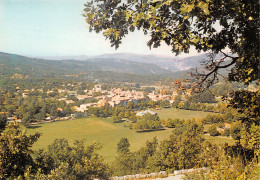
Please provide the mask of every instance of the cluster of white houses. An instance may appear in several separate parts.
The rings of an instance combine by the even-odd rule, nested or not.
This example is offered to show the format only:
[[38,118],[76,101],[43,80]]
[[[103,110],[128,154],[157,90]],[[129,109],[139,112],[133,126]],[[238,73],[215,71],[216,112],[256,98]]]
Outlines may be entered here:
[[[78,95],[76,91],[69,91],[62,89],[58,89],[58,93],[62,93],[67,92],[65,93],[70,94],[65,97],[58,100],[64,100],[67,104],[74,103],[74,101],[72,100],[68,100],[67,97],[75,97],[79,100],[96,99],[96,103],[89,103],[81,104],[79,107],[77,106],[74,107],[74,110],[78,112],[85,112],[87,111],[89,107],[102,107],[107,106],[114,107],[118,105],[122,105],[125,106],[128,102],[132,102],[136,104],[141,102],[142,101],[146,102],[147,100],[158,101],[169,100],[171,104],[172,103],[173,103],[175,96],[179,95],[178,94],[178,91],[173,91],[171,95],[167,95],[161,90],[161,92],[156,94],[153,90],[153,92],[148,94],[144,92],[140,91],[132,90],[133,91],[127,90],[127,91],[119,88],[115,88],[109,91],[105,90],[102,89],[102,85],[95,85],[95,87],[91,90],[84,90],[84,91],[86,95]],[[28,92],[24,92],[22,97],[26,97],[28,96]],[[103,95],[101,96],[96,96],[98,97],[93,96],[98,92]],[[46,93],[50,93],[54,91],[49,91]],[[157,87],[161,89],[162,87]],[[186,94],[190,93],[192,92],[186,92],[188,93]]]
[[98,101],[95,103],[90,103],[82,104],[78,107],[74,107],[76,111],[80,112],[84,112],[88,110],[89,107],[102,107],[107,106],[114,107],[118,105],[121,105],[126,106],[128,102],[132,102],[136,104],[141,102],[142,101],[147,102],[145,101],[151,100],[156,101],[165,100],[169,100],[171,103],[177,94],[177,91],[173,92],[173,94],[171,95],[155,94],[154,92],[150,93],[147,95],[143,92],[134,90],[130,91],[125,91],[119,88],[110,90],[111,91],[102,91],[101,86],[97,86],[93,90],[88,92],[88,95],[78,95],[76,96],[79,100],[92,98],[94,97],[93,96],[90,95],[94,92],[101,92],[101,93],[106,95],[99,96],[93,98],[95,99]]
[[[113,89],[110,91],[105,93],[108,95],[97,96],[99,97],[94,97],[94,99],[98,100],[97,103],[93,103],[81,104],[80,107],[78,107],[75,109],[79,112],[85,112],[90,107],[98,107],[109,106],[114,107],[118,105],[121,105],[126,106],[126,105],[128,102],[139,103],[142,101],[147,101],[148,99],[143,92],[137,91],[123,91],[122,89],[118,88],[117,89]],[[80,97],[80,95],[76,97],[79,98],[83,98],[82,94]],[[91,98],[88,96],[84,97],[87,98]]]

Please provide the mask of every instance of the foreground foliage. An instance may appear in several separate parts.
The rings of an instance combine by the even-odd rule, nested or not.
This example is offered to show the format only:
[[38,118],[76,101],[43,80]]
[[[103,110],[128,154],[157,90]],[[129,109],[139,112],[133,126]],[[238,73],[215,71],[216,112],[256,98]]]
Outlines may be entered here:
[[27,167],[35,165],[32,156],[32,152],[33,152],[31,148],[33,144],[37,141],[40,136],[39,132],[33,135],[27,135],[25,131],[20,131],[18,128],[20,127],[16,124],[12,124],[8,126],[7,130],[1,133],[0,136],[0,178],[15,177],[21,175],[23,175]]
[[[238,141],[236,145],[231,146],[227,144],[218,145],[204,139],[203,138],[203,126],[192,121],[187,121],[183,124],[178,124],[168,139],[159,143],[155,137],[152,141],[147,141],[146,145],[135,152],[125,151],[119,152],[115,161],[112,166],[113,174],[121,176],[129,174],[143,174],[162,171],[166,171],[171,174],[175,170],[186,169],[203,167],[207,167],[208,171],[206,174],[191,175],[187,178],[194,179],[245,179],[258,175],[255,171],[259,170],[259,139],[254,141],[254,147],[250,146],[244,147]],[[125,147],[128,148],[130,144],[126,144]]]
[[74,141],[74,146],[70,146],[67,140],[63,139],[57,139],[49,146],[47,151],[40,150],[35,152],[31,148],[40,136],[38,132],[33,135],[27,135],[25,131],[20,131],[18,124],[10,124],[7,128],[0,136],[0,177],[5,179],[9,178],[14,179],[14,178],[41,179],[65,179],[69,177],[71,179],[92,179],[96,178],[107,179],[109,175],[109,171],[107,165],[103,162],[103,158],[96,153],[101,147],[97,144],[88,145],[86,148],[83,140]]
[[240,142],[233,146],[225,145],[217,145],[203,139],[203,125],[191,120],[188,120],[181,123],[175,123],[175,128],[169,138],[159,143],[155,137],[152,141],[147,141],[145,146],[134,152],[129,151],[130,144],[127,138],[122,138],[117,145],[118,155],[110,167],[104,163],[103,159],[97,152],[101,147],[96,143],[86,146],[84,144],[85,140],[76,140],[72,147],[66,139],[57,139],[44,150],[33,151],[31,148],[40,136],[40,134],[29,135],[25,132],[20,131],[18,124],[11,124],[1,133],[0,138],[1,147],[0,154],[0,160],[1,178],[8,179],[84,179],[96,179],[94,178],[106,179],[113,175],[124,175],[156,172],[163,171],[171,173],[175,170],[203,167],[208,167],[210,173],[196,175],[194,178],[198,176],[201,178],[210,179],[217,177],[232,179],[243,177],[245,179],[257,175],[259,158],[260,132],[259,126],[253,124],[250,129],[250,135],[248,130],[241,134]]

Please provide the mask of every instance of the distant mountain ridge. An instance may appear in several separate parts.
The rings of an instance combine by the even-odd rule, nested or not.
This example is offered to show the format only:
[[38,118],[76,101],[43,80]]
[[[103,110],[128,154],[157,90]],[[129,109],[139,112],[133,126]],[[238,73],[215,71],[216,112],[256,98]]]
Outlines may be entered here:
[[[148,83],[156,82],[170,78],[172,79],[183,78],[186,73],[191,71],[191,68],[197,68],[202,70],[203,67],[200,62],[204,60],[208,59],[207,55],[202,55],[180,59],[169,57],[150,55],[122,54],[106,54],[94,57],[89,57],[85,60],[85,56],[79,56],[80,60],[74,60],[78,57],[71,57],[72,59],[67,58],[60,60],[54,60],[39,58],[33,58],[12,54],[4,53],[0,52],[0,87],[4,79],[23,79],[27,78],[31,79],[38,78],[70,78],[84,79],[93,81],[110,82],[121,82]],[[228,74],[229,69],[220,69],[220,73],[224,75]]]
[[133,62],[144,63],[154,64],[161,67],[161,68],[166,69],[172,71],[181,71],[188,70],[192,68],[197,68],[201,67],[200,61],[207,58],[207,55],[205,54],[183,58],[181,58],[173,56],[151,55],[132,54],[130,53],[117,53],[115,54],[104,54],[96,56],[83,56],[85,55],[79,56],[72,56],[52,57],[42,57],[44,58],[55,59],[53,60],[71,59],[85,61],[89,61],[89,59],[101,59],[99,58],[106,59],[116,59],[125,60]]
[[125,73],[147,75],[166,74],[170,74],[171,72],[156,65],[152,64],[130,61],[124,59],[116,58],[93,58],[82,61],[69,59],[65,60],[48,60],[44,59],[32,58],[27,57],[13,54],[3,53],[0,52],[0,72],[3,74],[12,74],[16,73],[25,75],[38,76],[51,76],[49,75],[57,76],[69,74],[75,74],[102,71],[120,72]]

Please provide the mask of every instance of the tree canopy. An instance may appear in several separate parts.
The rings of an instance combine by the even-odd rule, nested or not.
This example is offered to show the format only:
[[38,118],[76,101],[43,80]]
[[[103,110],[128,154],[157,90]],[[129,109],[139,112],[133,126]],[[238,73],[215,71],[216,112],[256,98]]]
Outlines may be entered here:
[[[246,84],[259,79],[259,8],[259,0],[254,0],[248,1],[242,0],[238,1],[234,0],[227,1],[211,0],[190,0],[186,1],[176,0],[114,0],[110,1],[102,0],[93,0],[85,4],[84,15],[89,26],[90,31],[94,30],[97,33],[102,32],[105,37],[110,40],[111,46],[118,48],[124,37],[130,32],[142,29],[145,34],[149,34],[150,39],[147,43],[149,47],[159,47],[163,41],[171,47],[173,53],[177,55],[183,52],[188,53],[191,46],[194,46],[198,52],[211,52],[212,54],[207,62],[205,62],[205,67],[208,71],[205,73],[197,73],[200,84],[206,83],[206,86],[216,82],[219,69],[226,68],[232,66],[232,70],[229,76],[229,81],[235,81],[242,82]],[[216,56],[221,52],[222,56]],[[228,48],[229,53],[225,53]]]

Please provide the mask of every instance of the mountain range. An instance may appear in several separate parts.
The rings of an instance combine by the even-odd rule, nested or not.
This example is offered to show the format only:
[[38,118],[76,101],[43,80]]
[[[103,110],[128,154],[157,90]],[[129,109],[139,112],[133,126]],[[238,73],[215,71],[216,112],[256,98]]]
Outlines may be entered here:
[[127,81],[132,78],[135,81],[142,78],[147,82],[150,80],[158,80],[169,77],[174,78],[180,77],[180,74],[185,72],[191,68],[200,67],[200,60],[205,59],[207,55],[203,55],[186,58],[176,58],[163,56],[153,55],[125,54],[127,53],[111,54],[105,54],[91,57],[87,56],[53,57],[47,57],[35,58],[1,52],[0,53],[0,77],[15,78],[27,77],[31,78],[38,77],[44,78],[71,77],[78,77],[86,79],[95,80],[120,81]]
[[94,72],[101,71],[120,72],[124,73],[146,75],[171,74],[172,72],[158,66],[154,64],[131,61],[123,59],[115,58],[101,58],[103,57],[92,58],[85,60],[76,60],[72,59],[58,60],[49,60],[36,58],[32,58],[13,54],[4,53],[0,53],[0,73],[2,74],[11,75],[16,73],[24,75],[49,77],[51,75],[62,76],[60,75],[76,74]]
[[173,56],[153,55],[143,55],[139,54],[123,53],[116,53],[114,54],[104,54],[96,56],[87,56],[83,55],[79,56],[56,56],[42,57],[40,58],[46,59],[59,60],[70,59],[84,61],[93,61],[97,60],[100,61],[100,59],[104,60],[108,60],[108,61],[112,59],[121,61],[124,60],[125,62],[128,61],[141,63],[152,64],[156,65],[164,69],[171,71],[179,71],[188,70],[192,68],[197,68],[201,66],[200,61],[207,59],[207,55],[205,54],[183,58]]
[[[154,55],[145,55],[121,53],[117,54],[105,54],[97,56],[77,56],[55,57],[29,57],[7,53],[0,52],[0,81],[11,79],[38,78],[77,78],[97,81],[112,82],[118,81],[122,82],[149,83],[157,82],[166,78],[182,78],[183,74],[187,73],[193,68],[201,69],[202,67],[201,62],[207,58],[207,54],[185,58],[179,58]],[[225,75],[228,73],[222,70],[221,73]]]

